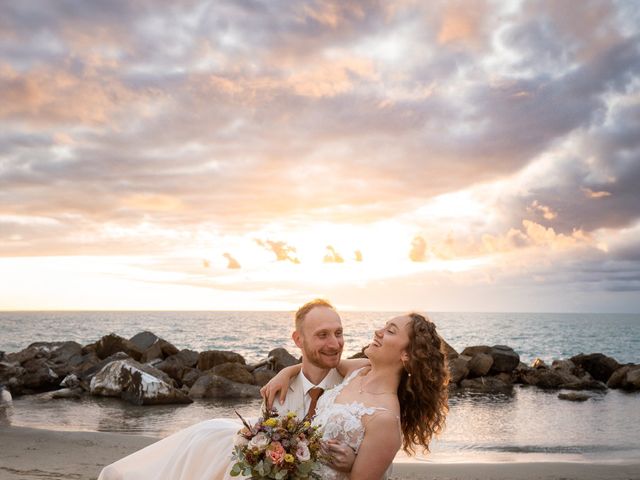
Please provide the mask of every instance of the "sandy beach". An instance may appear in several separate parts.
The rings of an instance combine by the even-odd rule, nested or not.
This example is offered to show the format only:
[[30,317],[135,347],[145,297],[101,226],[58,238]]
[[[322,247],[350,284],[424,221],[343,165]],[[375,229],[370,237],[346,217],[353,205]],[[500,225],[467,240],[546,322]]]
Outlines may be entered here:
[[[156,441],[152,438],[140,436],[106,433],[54,431],[20,427],[2,426],[0,430],[0,480],[62,479],[95,480],[103,466]],[[640,463],[630,464],[606,464],[543,462],[527,463],[451,463],[399,462],[394,465],[393,479],[471,480],[475,479],[498,480],[516,479],[531,480],[640,480]]]

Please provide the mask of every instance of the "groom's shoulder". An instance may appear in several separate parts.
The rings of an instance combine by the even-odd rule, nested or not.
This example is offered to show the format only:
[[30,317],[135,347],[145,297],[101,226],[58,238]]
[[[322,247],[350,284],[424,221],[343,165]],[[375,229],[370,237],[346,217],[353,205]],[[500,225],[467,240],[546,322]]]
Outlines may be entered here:
[[338,369],[331,369],[328,374],[325,383],[329,389],[341,383],[343,379],[343,378],[337,370]]

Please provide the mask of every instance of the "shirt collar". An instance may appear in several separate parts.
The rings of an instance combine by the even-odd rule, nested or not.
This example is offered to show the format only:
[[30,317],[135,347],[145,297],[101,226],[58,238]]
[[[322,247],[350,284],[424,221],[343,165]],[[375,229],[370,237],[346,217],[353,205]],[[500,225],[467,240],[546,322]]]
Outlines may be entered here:
[[305,395],[308,393],[311,388],[318,387],[323,388],[325,391],[327,388],[327,386],[329,374],[326,375],[320,383],[316,385],[314,384],[309,380],[307,378],[301,370],[302,381]]

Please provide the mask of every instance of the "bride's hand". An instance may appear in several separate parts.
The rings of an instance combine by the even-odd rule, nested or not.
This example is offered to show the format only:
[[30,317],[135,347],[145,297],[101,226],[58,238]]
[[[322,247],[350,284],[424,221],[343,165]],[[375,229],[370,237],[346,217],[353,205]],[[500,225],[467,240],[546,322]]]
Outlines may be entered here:
[[355,461],[356,455],[355,451],[350,446],[343,442],[331,439],[323,443],[323,451],[331,458],[328,464],[330,466],[335,470],[346,473],[350,472]]
[[284,403],[291,378],[295,377],[300,372],[301,366],[300,364],[292,366],[283,369],[277,374],[265,385],[261,388],[260,393],[263,398],[264,398],[267,409],[272,411],[273,403],[279,391],[279,400],[280,404]]

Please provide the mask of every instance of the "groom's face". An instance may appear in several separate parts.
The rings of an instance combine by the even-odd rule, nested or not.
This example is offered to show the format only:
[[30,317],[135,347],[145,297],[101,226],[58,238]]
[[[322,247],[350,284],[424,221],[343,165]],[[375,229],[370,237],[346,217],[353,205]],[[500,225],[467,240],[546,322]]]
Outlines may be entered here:
[[344,344],[343,334],[341,321],[339,316],[333,309],[319,306],[314,308],[310,311],[306,315],[299,331],[294,332],[293,338],[297,346],[302,349],[304,359],[317,367],[325,369],[335,368],[339,363]]

